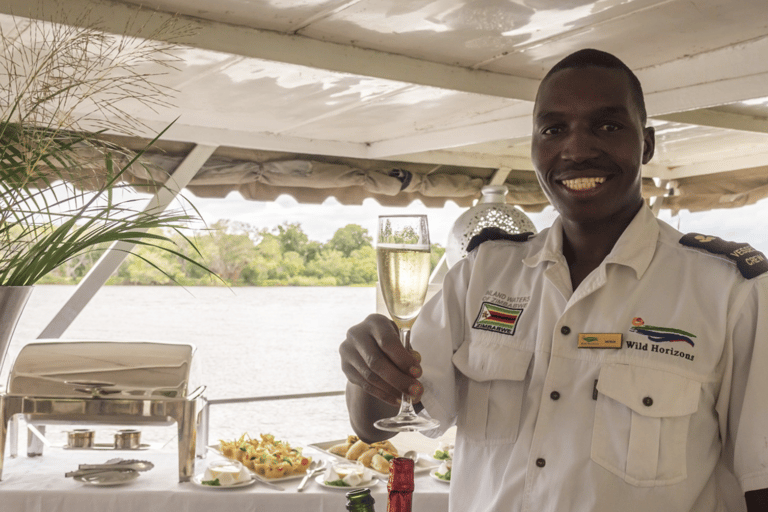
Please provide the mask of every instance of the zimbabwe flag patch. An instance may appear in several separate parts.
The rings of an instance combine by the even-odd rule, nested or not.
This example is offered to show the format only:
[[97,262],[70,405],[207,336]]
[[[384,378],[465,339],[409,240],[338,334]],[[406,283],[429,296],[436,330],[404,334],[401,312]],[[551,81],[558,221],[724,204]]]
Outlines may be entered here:
[[488,302],[484,302],[481,307],[479,314],[472,328],[496,332],[508,335],[514,335],[517,322],[523,311],[523,308],[515,309],[509,308]]

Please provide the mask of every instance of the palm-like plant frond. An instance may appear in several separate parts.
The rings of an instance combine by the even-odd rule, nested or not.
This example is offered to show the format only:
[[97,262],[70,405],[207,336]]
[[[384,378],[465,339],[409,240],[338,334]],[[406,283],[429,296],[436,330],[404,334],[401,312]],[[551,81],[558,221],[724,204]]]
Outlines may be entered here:
[[[119,105],[124,102],[136,101],[153,108],[167,105],[167,90],[153,81],[161,73],[136,71],[143,68],[164,69],[173,65],[172,44],[155,42],[156,35],[151,34],[145,39],[132,39],[108,35],[96,29],[32,22],[27,26],[16,25],[16,34],[0,33],[4,51],[0,57],[0,285],[31,285],[56,268],[79,254],[102,249],[107,244],[120,241],[159,248],[209,271],[205,266],[165,243],[172,240],[161,233],[169,229],[178,232],[197,217],[184,211],[148,212],[136,208],[134,199],[115,202],[114,192],[125,185],[125,174],[132,165],[138,165],[143,151],[133,154],[119,147],[102,142],[96,137],[104,130],[130,134],[141,123]],[[97,167],[79,158],[84,148],[101,156]],[[117,168],[115,161],[126,162]],[[160,30],[176,30],[173,26]]]

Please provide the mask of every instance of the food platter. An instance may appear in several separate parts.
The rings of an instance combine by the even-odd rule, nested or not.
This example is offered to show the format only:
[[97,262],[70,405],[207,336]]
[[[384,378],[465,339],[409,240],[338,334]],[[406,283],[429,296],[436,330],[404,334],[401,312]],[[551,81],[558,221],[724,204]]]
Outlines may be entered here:
[[[249,472],[255,477],[255,481],[259,480],[276,483],[301,479],[307,474],[305,473],[294,474],[282,477],[274,478],[268,478],[261,475],[256,474],[253,470],[249,469]],[[224,457],[220,449],[219,445],[208,445],[207,448],[211,451],[223,457]]]
[[[314,448],[333,457],[335,460],[346,461],[350,460],[342,456],[329,451],[330,448],[339,444],[342,444],[346,441],[342,439],[337,440],[313,443],[308,446]],[[414,466],[414,474],[424,473],[434,468],[440,464],[435,462],[431,457],[428,457],[424,454],[419,454],[419,459]],[[393,443],[395,447],[401,455],[406,451],[397,445],[397,443]],[[380,475],[387,475],[389,474],[372,468],[368,468]]]

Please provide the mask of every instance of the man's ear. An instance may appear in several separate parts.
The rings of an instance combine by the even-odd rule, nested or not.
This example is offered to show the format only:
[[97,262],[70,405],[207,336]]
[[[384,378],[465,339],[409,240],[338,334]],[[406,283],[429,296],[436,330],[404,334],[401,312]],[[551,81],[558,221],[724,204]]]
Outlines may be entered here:
[[644,141],[642,159],[642,164],[647,164],[652,158],[654,154],[655,148],[655,131],[654,127],[646,127],[643,129],[644,133]]

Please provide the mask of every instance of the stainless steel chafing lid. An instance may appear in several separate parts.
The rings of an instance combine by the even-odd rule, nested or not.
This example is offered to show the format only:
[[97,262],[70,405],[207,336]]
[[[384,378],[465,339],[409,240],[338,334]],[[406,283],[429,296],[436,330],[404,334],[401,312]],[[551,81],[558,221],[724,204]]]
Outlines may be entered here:
[[22,348],[10,372],[8,390],[9,394],[44,397],[72,397],[97,396],[105,398],[183,398],[195,392],[199,386],[199,372],[194,356],[196,350],[194,345],[150,342],[53,341],[43,340],[42,342],[30,343]]

